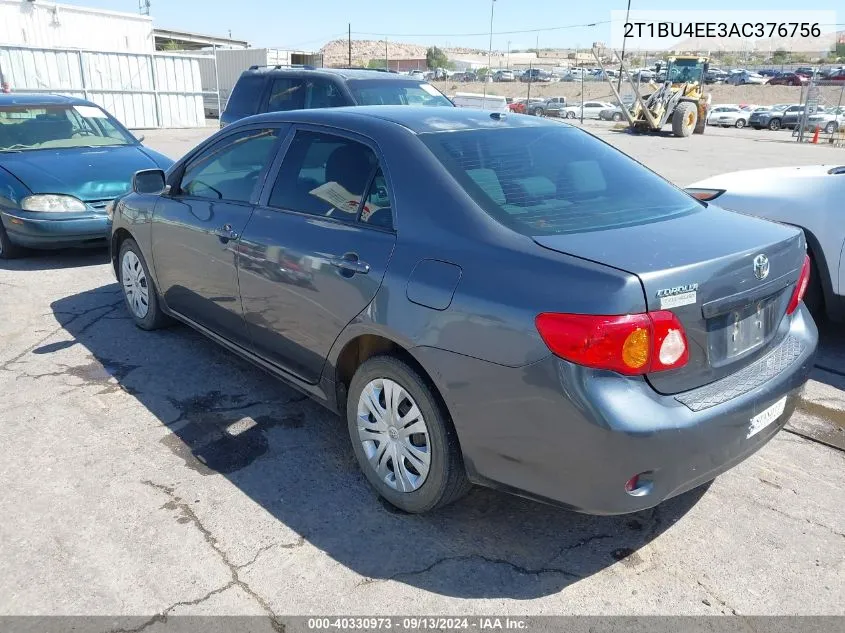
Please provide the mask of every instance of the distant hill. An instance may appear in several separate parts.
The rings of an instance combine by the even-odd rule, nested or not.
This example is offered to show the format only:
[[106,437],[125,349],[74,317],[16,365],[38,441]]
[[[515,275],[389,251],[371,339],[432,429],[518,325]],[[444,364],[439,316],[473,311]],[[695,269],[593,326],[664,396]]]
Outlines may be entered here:
[[[353,65],[367,65],[371,59],[385,59],[385,40],[352,40],[352,59]],[[349,60],[348,40],[342,39],[329,41],[320,51],[323,56],[323,63],[327,66],[347,65]],[[387,55],[389,59],[424,59],[428,46],[397,42],[387,41]],[[443,48],[444,52],[451,57],[463,55],[472,55],[487,54],[484,50],[468,48]]]

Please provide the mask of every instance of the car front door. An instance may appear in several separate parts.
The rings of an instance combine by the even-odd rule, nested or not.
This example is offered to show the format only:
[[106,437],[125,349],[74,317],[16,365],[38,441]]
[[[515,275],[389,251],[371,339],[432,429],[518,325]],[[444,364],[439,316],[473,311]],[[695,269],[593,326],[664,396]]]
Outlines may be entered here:
[[250,218],[261,179],[269,166],[278,145],[279,128],[258,126],[236,131],[203,148],[187,161],[176,182],[172,183],[170,192],[160,198],[155,209],[152,227],[152,253],[160,291],[168,307],[182,316],[241,346],[248,346],[249,341],[239,299],[237,272],[239,237]]
[[389,186],[376,147],[366,139],[300,126],[289,135],[284,148],[241,240],[243,248],[260,255],[258,265],[240,269],[240,287],[245,319],[257,354],[308,383],[318,382],[327,354],[342,329],[370,304],[380,285],[394,247],[393,214]]

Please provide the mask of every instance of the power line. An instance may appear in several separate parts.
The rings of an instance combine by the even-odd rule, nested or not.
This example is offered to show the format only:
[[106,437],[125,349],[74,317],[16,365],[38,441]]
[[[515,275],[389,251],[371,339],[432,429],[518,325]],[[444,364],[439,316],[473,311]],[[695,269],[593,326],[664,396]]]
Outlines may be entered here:
[[[361,32],[353,31],[353,35],[364,35],[384,37],[464,37],[489,36],[491,32],[475,33],[394,33]],[[589,27],[612,23],[612,19],[580,24],[575,24],[552,27],[494,32],[493,35],[505,35],[544,32]]]

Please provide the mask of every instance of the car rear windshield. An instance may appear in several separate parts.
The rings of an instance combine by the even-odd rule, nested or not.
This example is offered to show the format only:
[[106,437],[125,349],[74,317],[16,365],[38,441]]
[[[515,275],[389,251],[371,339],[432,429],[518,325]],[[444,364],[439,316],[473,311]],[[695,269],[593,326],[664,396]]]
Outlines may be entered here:
[[562,125],[427,133],[419,136],[448,171],[482,209],[498,221],[516,231],[529,236],[552,235],[602,230],[655,222],[703,210],[704,206],[621,152],[579,130]]
[[348,85],[358,105],[395,105],[452,106],[451,102],[435,88],[426,82],[369,79],[371,80],[348,80]]
[[91,105],[22,105],[0,106],[0,151],[17,151],[45,149],[136,144],[137,140],[115,120],[99,107]]

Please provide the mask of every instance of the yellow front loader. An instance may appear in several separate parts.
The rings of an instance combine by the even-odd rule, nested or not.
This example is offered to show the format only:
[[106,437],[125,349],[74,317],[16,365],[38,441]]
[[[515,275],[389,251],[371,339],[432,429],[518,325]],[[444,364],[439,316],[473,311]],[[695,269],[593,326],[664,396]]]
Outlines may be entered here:
[[[709,65],[707,57],[689,56],[676,56],[667,58],[665,69],[665,80],[659,84],[650,81],[647,85],[655,90],[644,96],[640,94],[642,86],[639,82],[635,83],[621,59],[622,68],[634,91],[635,101],[630,108],[624,105],[610,77],[608,81],[632,129],[636,131],[660,131],[667,123],[671,124],[673,135],[680,137],[687,137],[694,133],[703,135],[712,97],[703,93],[704,78]],[[603,75],[607,77],[600,59],[594,50],[594,55],[602,69]],[[658,62],[657,73],[661,72],[663,65]]]

